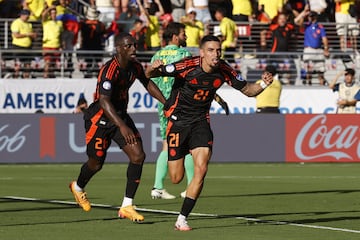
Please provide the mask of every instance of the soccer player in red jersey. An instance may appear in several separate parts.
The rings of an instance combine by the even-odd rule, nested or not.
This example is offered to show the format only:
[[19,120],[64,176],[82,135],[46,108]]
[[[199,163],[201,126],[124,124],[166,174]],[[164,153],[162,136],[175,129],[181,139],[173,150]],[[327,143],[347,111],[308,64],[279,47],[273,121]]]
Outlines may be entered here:
[[84,188],[93,176],[102,168],[111,142],[115,141],[118,145],[128,157],[130,162],[127,171],[127,180],[125,194],[122,204],[118,213],[119,217],[128,219],[138,222],[143,221],[144,217],[138,213],[133,205],[133,200],[139,184],[142,172],[142,168],[145,157],[141,137],[133,121],[127,112],[129,89],[136,79],[140,81],[150,94],[162,103],[164,103],[165,99],[158,87],[146,76],[141,63],[136,60],[136,40],[128,33],[120,33],[115,40],[116,55],[104,65],[99,72],[94,101],[84,113],[86,136],[86,140],[88,161],[83,164],[77,180],[70,183],[70,188],[78,204],[86,211],[91,210],[91,205],[87,198]]
[[187,222],[187,218],[195,205],[196,201],[199,196],[202,189],[212,151],[213,139],[213,135],[209,121],[209,110],[216,91],[225,83],[238,90],[247,96],[254,97],[263,91],[266,87],[272,83],[273,79],[271,73],[263,72],[261,84],[253,83],[249,83],[245,80],[231,67],[221,58],[221,44],[219,39],[215,36],[207,35],[201,40],[200,49],[200,56],[187,58],[165,66],[161,60],[156,60],[146,69],[146,77],[169,76],[174,76],[175,80],[170,97],[166,102],[164,108],[165,114],[168,118],[167,134],[168,152],[168,165],[170,178],[173,183],[180,183],[184,176],[184,159],[185,155],[191,152],[194,162],[194,176],[187,189],[185,198],[179,215],[175,224],[175,230],[188,231],[192,229]]

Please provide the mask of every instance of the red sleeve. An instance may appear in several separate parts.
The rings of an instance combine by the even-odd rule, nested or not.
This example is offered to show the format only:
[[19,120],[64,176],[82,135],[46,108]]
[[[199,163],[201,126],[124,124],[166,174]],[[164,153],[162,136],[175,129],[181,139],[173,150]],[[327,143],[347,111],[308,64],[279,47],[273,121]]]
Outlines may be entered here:
[[225,62],[222,62],[220,66],[220,69],[224,75],[225,81],[228,85],[238,90],[242,89],[247,83],[245,79],[243,79],[243,78],[240,73],[239,73]]

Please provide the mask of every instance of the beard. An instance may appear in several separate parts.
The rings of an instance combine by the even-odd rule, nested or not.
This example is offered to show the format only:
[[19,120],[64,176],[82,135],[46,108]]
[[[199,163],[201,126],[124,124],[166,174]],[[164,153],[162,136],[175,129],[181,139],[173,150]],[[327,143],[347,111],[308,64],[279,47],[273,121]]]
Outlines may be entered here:
[[179,45],[182,47],[186,47],[187,45],[185,40],[184,40],[182,41],[181,41]]

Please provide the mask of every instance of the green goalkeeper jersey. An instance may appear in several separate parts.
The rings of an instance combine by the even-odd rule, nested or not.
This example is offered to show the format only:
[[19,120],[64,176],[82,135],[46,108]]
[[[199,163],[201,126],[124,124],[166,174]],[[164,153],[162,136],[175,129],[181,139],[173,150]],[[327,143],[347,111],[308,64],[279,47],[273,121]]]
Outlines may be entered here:
[[[151,60],[151,63],[155,62],[154,61],[159,59],[163,61],[164,65],[176,62],[186,57],[192,56],[191,55],[191,53],[187,50],[185,48],[179,47],[175,45],[168,45],[163,48],[155,53]],[[169,77],[165,76],[165,77],[150,78],[156,84],[163,94],[166,99],[169,97],[171,92],[172,86],[174,82],[174,77]]]
[[[184,48],[173,45],[167,45],[167,46],[156,52],[152,58],[151,63],[159,59],[163,61],[164,65],[176,62],[186,57],[192,56],[190,52]],[[174,77],[163,76],[165,77],[150,78],[158,87],[163,94],[166,99],[168,99],[170,95],[174,81]],[[164,105],[159,102],[158,105],[158,113],[160,125],[160,132],[162,139],[166,140],[166,135],[167,119],[164,115],[163,109]]]

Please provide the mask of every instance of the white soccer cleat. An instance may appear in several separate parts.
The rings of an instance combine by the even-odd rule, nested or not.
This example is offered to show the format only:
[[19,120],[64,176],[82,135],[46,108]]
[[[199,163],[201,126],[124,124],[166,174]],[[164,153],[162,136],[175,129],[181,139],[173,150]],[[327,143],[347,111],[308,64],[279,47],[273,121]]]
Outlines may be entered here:
[[151,191],[151,195],[152,199],[166,199],[166,200],[170,199],[174,199],[176,198],[175,196],[170,194],[164,189],[160,190],[158,189],[154,189]]
[[181,191],[180,196],[183,198],[187,197],[186,196],[186,190],[182,192]]
[[176,223],[175,224],[175,230],[184,231],[189,231],[193,229],[190,227],[185,219],[177,219]]

